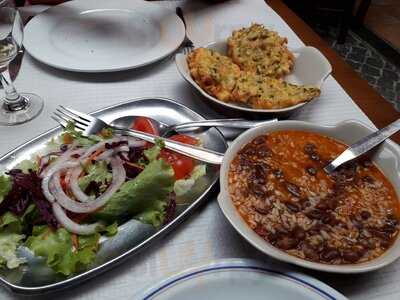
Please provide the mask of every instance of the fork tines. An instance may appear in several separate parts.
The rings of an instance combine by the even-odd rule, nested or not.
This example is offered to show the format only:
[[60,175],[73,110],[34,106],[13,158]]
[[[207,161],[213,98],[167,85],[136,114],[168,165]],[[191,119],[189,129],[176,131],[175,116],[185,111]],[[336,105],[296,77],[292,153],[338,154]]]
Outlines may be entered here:
[[69,108],[63,107],[65,106],[60,105],[56,110],[51,117],[63,127],[67,126],[68,122],[74,122],[76,128],[81,130],[85,130],[86,127],[90,124],[91,120],[92,117]]

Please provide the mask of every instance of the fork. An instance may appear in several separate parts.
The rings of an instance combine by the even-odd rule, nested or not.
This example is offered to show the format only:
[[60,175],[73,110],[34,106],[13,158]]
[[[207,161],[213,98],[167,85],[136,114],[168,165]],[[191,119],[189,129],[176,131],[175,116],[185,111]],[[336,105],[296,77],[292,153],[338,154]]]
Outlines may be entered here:
[[185,37],[183,42],[182,43],[181,47],[183,47],[183,49],[182,50],[185,55],[189,54],[194,49],[194,45],[192,41],[188,38],[187,33],[187,27],[185,19],[181,7],[177,6],[179,7],[176,7],[176,13],[180,19],[181,19],[184,24],[185,28]]
[[117,134],[130,136],[155,144],[157,141],[162,140],[165,148],[204,162],[216,165],[221,165],[223,158],[223,154],[215,151],[185,144],[167,139],[161,138],[158,136],[130,129],[110,125],[100,119],[60,105],[52,117],[58,123],[65,128],[68,124],[68,122],[74,122],[75,128],[81,131],[83,136],[88,136],[99,133],[104,128],[110,128]]

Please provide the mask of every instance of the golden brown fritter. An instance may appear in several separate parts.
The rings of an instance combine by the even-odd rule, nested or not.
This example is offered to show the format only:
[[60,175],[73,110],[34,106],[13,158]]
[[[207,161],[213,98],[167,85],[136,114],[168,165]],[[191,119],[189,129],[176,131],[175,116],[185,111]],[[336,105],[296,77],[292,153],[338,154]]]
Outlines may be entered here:
[[190,72],[193,78],[201,88],[211,95],[223,101],[230,101],[232,91],[240,74],[240,69],[237,65],[233,63],[231,59],[212,50],[204,48],[198,48],[188,55],[187,60]]
[[245,103],[249,106],[256,109],[278,109],[292,106],[303,102],[307,102],[320,95],[320,91],[318,88],[307,86],[300,86],[288,83],[280,79],[272,78],[263,76],[248,72],[242,72],[241,76],[238,79],[232,94],[232,101],[237,102]]
[[253,24],[249,27],[234,31],[228,41],[228,56],[232,58],[233,62],[237,64],[243,70],[266,76],[280,78],[290,73],[294,64],[294,57],[287,47],[287,39],[279,36],[277,32],[266,29],[263,25],[257,24]]
[[209,94],[222,101],[227,102],[234,102],[246,106],[258,109],[276,109],[288,107],[300,103],[309,101],[320,94],[320,89],[307,86],[299,86],[287,83],[281,79],[260,75],[247,71],[241,71],[239,67],[233,63],[231,59],[212,50],[204,48],[198,48],[188,55],[187,60],[191,75],[198,84],[203,89]]

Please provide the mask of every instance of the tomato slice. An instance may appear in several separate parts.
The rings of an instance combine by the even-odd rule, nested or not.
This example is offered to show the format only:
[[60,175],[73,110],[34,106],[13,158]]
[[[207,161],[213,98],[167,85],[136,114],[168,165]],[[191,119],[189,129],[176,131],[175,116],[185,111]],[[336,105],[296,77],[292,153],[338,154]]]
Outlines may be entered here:
[[132,129],[143,132],[159,136],[159,132],[157,128],[153,125],[152,121],[148,118],[140,116],[141,117],[137,117],[133,122],[131,126]]
[[199,140],[193,137],[186,135],[181,134],[177,134],[170,137],[169,139],[183,143],[191,145],[195,145],[199,144]]
[[[176,180],[181,179],[186,177],[190,174],[194,167],[195,163],[193,159],[178,153],[164,149],[163,149],[160,154],[161,157],[171,165],[174,171]],[[169,139],[187,144],[193,145],[197,145],[199,142],[197,139],[186,135],[179,134],[170,137]]]
[[173,169],[175,174],[175,178],[178,180],[186,177],[190,174],[194,167],[194,161],[193,159],[177,153],[167,150],[163,149],[160,154],[161,158],[162,158],[171,165]]
[[[184,178],[190,174],[193,169],[195,164],[193,159],[172,151],[167,150],[163,149],[160,154],[161,159],[162,158],[171,165],[174,171],[176,179],[180,179]],[[134,120],[131,126],[132,129],[156,135],[160,135],[158,129],[154,126],[150,119],[143,117],[139,117]],[[169,139],[183,143],[192,145],[196,145],[200,142],[197,139],[186,135],[178,134],[170,137]]]

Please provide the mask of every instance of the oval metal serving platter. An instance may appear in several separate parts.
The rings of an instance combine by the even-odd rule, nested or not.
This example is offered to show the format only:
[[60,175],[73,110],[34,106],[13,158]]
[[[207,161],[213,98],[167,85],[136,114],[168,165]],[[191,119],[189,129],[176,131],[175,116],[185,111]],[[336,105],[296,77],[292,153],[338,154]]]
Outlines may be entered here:
[[[102,238],[95,262],[87,270],[69,277],[57,274],[46,266],[43,258],[33,256],[29,249],[22,246],[18,250],[19,254],[27,259],[27,263],[14,270],[0,269],[0,281],[13,292],[21,294],[38,294],[53,291],[72,286],[95,276],[115,266],[172,230],[202,202],[206,200],[207,196],[219,178],[219,167],[208,165],[206,175],[202,184],[194,188],[194,192],[187,205],[180,206],[173,221],[157,230],[150,226],[134,220],[129,221],[121,225],[116,236],[109,238]],[[92,114],[108,122],[123,116],[147,116],[169,125],[183,122],[205,120],[202,116],[183,105],[172,100],[163,98],[141,98],[132,100],[96,111]],[[57,127],[42,134],[17,148],[0,158],[0,170],[10,169],[22,160],[30,158],[32,154],[37,153],[53,137],[61,133],[61,128]],[[205,148],[224,153],[227,147],[224,137],[217,129],[212,128],[197,135],[202,141]]]

